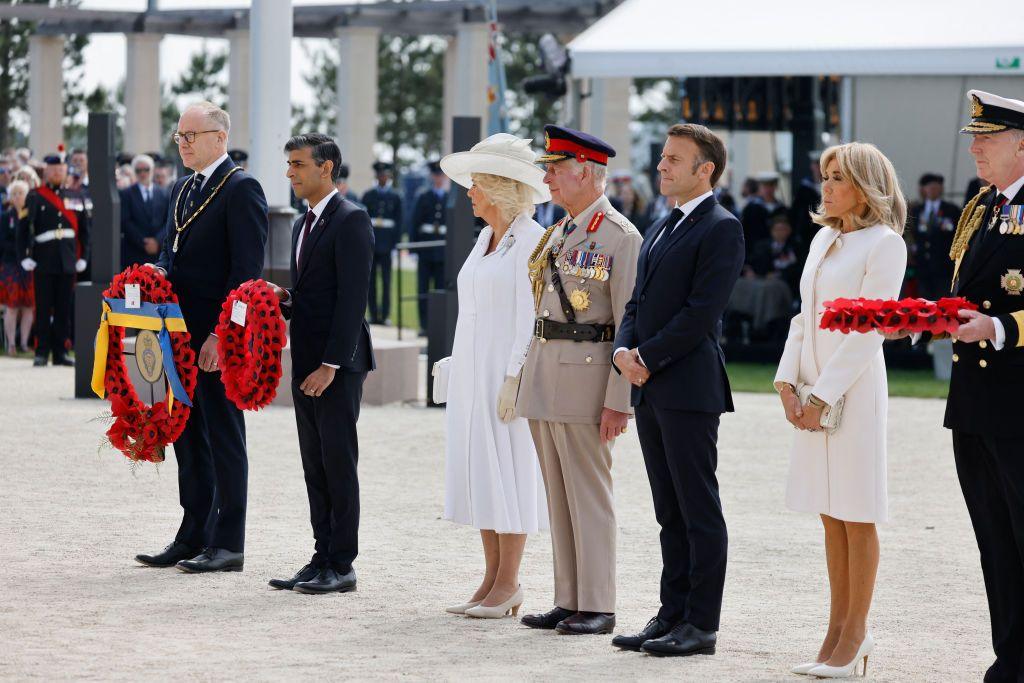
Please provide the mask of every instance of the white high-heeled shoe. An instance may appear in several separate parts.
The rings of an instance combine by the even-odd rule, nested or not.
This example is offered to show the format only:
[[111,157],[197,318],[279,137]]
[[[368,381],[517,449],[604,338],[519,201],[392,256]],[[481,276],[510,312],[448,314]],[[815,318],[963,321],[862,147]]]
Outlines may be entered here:
[[520,607],[523,602],[523,593],[521,585],[510,598],[501,604],[494,606],[485,606],[480,604],[465,611],[466,616],[478,618],[489,618],[493,619],[502,618],[510,614],[514,617],[517,616]]
[[461,604],[448,607],[444,610],[448,613],[463,615],[469,609],[475,607],[480,604],[481,601],[472,601]]
[[823,664],[816,666],[809,671],[808,675],[824,678],[836,679],[837,678],[850,678],[856,674],[857,667],[863,660],[863,670],[861,675],[866,677],[866,672],[868,656],[873,650],[875,642],[871,634],[867,633],[852,661],[846,665],[837,667]]
[[807,675],[814,668],[823,664],[823,662],[812,661],[814,662],[808,662],[797,665],[791,668],[791,673],[802,675]]

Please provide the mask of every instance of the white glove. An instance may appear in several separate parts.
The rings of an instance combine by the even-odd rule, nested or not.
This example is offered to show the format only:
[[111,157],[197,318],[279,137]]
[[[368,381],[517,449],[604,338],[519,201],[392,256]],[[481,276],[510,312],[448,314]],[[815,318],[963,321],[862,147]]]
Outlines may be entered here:
[[167,276],[166,270],[152,263],[145,263],[143,267],[148,267],[156,271],[166,278],[166,274]]
[[515,408],[519,385],[519,376],[506,376],[502,386],[499,391],[497,413],[502,423],[507,424],[511,422],[515,417]]
[[76,273],[80,273],[84,271],[88,263],[83,259],[77,259],[75,266]]
[[32,258],[26,258],[21,261],[21,267],[26,271],[31,272],[36,268],[37,264]]

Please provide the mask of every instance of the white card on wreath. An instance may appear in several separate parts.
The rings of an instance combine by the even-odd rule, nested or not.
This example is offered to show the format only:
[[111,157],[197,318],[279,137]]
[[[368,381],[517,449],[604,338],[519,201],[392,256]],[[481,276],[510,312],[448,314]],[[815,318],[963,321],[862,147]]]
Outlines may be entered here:
[[237,300],[233,302],[231,314],[231,321],[236,324],[244,328],[247,308],[247,303]]
[[141,309],[141,292],[140,285],[136,283],[130,283],[125,285],[125,307],[128,309]]

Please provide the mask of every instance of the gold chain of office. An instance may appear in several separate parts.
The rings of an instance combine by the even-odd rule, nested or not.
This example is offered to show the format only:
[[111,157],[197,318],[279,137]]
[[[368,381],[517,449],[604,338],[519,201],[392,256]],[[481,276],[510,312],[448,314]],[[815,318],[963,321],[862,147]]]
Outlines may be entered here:
[[190,193],[195,183],[197,173],[192,175],[187,189],[183,187],[176,200],[173,217],[174,217],[174,225],[176,233],[172,248],[173,253],[178,252],[179,242],[179,237],[183,232],[202,212],[222,188],[230,177],[237,171],[243,170],[240,167],[236,166],[227,173],[210,195],[200,206],[196,211],[191,214],[184,224],[179,224],[180,206],[182,195]]

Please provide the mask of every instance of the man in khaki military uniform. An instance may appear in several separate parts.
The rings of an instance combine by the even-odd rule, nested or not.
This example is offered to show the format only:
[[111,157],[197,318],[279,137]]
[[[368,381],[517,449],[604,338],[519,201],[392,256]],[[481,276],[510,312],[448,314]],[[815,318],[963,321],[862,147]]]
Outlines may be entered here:
[[634,226],[613,207],[603,191],[608,158],[616,154],[606,143],[581,132],[549,125],[545,127],[546,154],[538,160],[546,165],[545,181],[551,189],[553,201],[567,209],[568,215],[549,229],[531,257],[530,271],[537,307],[535,337],[524,367],[516,411],[528,419],[540,460],[546,488],[553,548],[555,581],[554,610],[522,618],[524,625],[571,634],[610,633],[614,627],[616,534],[610,452],[613,439],[625,431],[630,414],[630,383],[610,366],[611,345],[634,286],[637,258],[643,238]]

